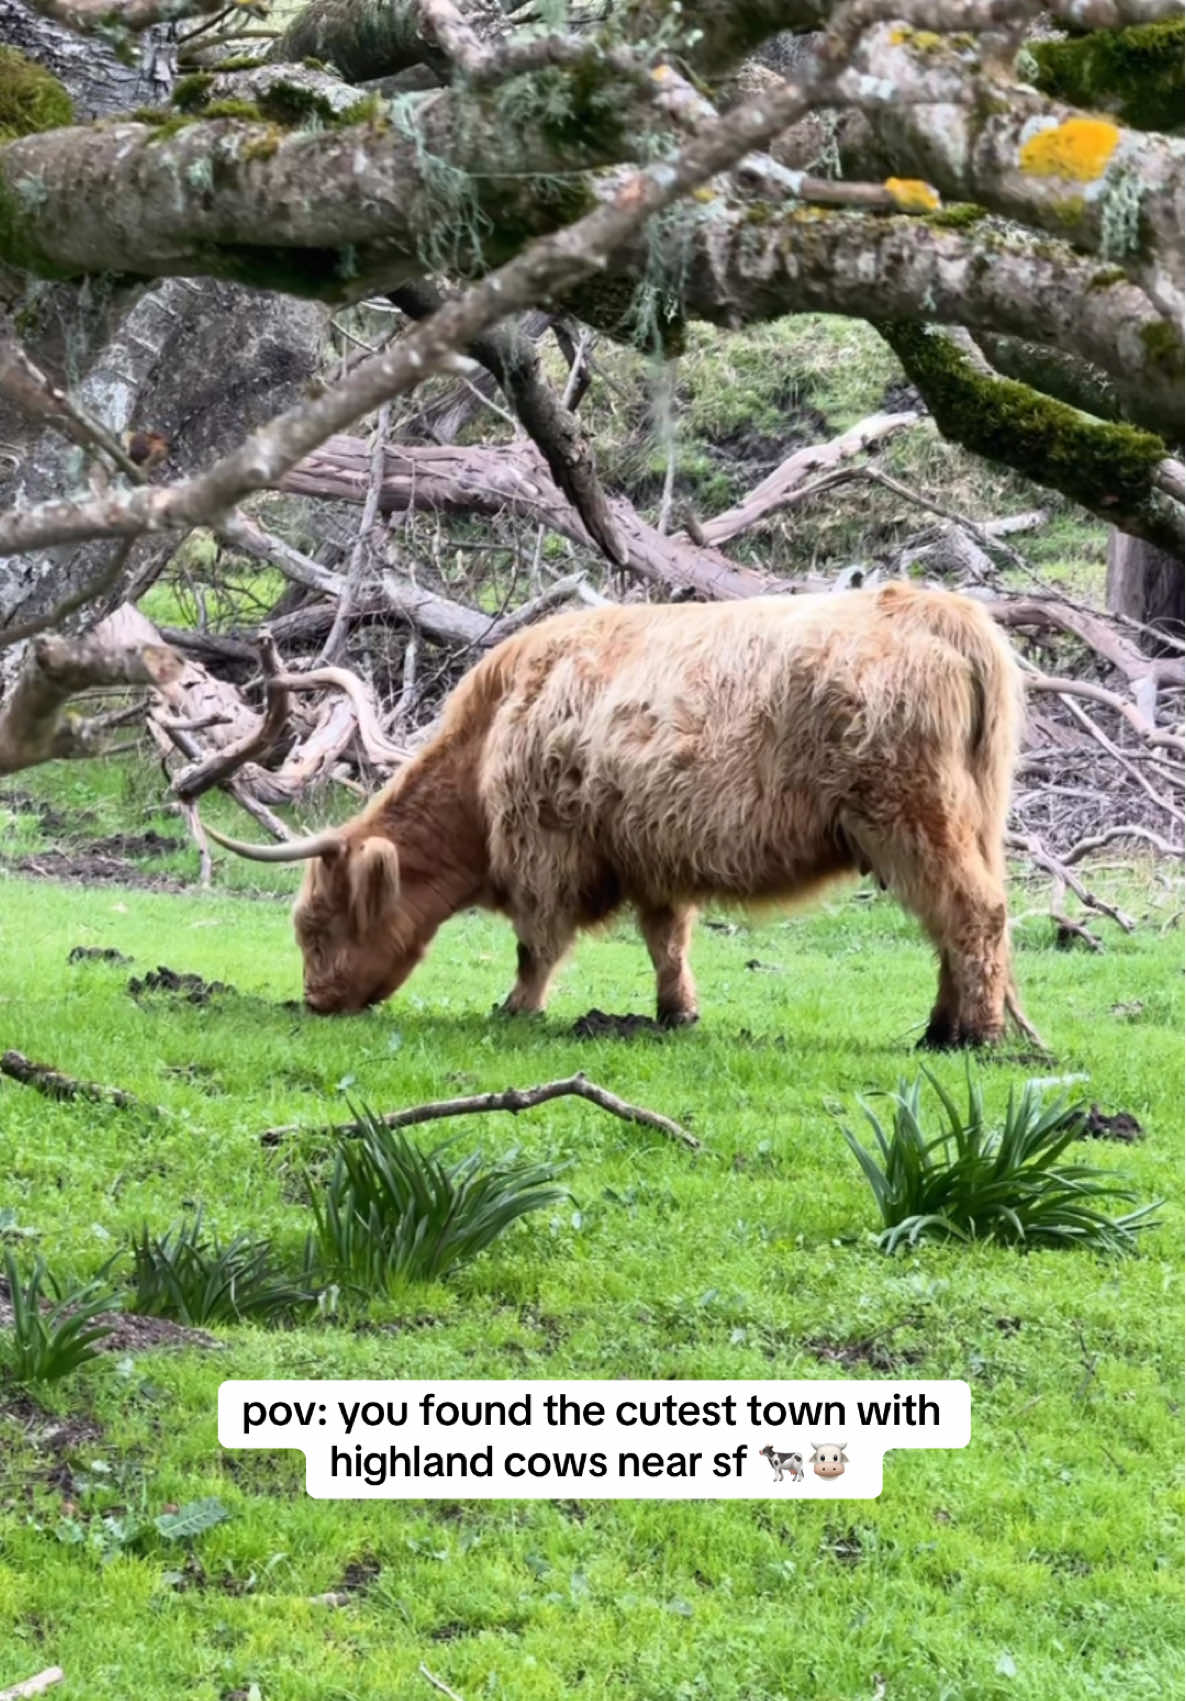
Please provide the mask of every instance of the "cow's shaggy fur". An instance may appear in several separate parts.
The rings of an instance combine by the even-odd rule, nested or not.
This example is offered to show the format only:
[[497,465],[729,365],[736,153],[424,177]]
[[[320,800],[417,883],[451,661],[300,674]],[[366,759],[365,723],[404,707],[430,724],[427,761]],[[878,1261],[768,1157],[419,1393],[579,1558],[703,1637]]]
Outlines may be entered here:
[[1010,987],[1002,841],[1019,725],[1019,678],[1008,645],[983,609],[956,595],[895,583],[870,591],[704,605],[614,607],[560,616],[524,630],[492,651],[453,692],[436,736],[342,832],[336,850],[311,862],[294,914],[311,1006],[323,1010],[356,1009],[389,995],[412,972],[441,921],[473,903],[505,912],[518,935],[518,977],[505,1006],[514,1013],[542,1010],[552,972],[577,932],[632,904],[656,969],[659,1017],[672,1024],[695,1020],[697,1001],[686,955],[696,906],[706,900],[775,903],[801,899],[841,875],[870,870],[919,918],[940,953],[940,988],[925,1038],[936,1046],[998,1038]]

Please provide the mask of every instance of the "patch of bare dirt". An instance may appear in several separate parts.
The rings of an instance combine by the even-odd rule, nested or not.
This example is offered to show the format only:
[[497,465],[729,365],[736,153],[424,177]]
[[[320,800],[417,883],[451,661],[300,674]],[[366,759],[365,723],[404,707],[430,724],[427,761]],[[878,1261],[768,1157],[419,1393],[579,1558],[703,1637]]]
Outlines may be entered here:
[[139,834],[129,834],[119,833],[92,841],[83,848],[92,854],[132,857],[156,857],[168,855],[184,847],[182,839],[158,833],[154,828]]
[[133,1355],[160,1348],[196,1347],[208,1350],[218,1348],[221,1344],[206,1331],[182,1325],[166,1318],[152,1317],[130,1312],[101,1313],[96,1320],[96,1325],[106,1327],[109,1332],[100,1344],[105,1352]]
[[20,1427],[36,1447],[51,1450],[55,1455],[63,1456],[101,1440],[103,1432],[96,1420],[88,1415],[61,1416],[47,1412],[30,1396],[20,1389],[0,1397],[0,1418]]
[[[215,1349],[221,1344],[206,1331],[185,1326],[166,1318],[152,1317],[130,1312],[114,1311],[96,1314],[92,1325],[107,1332],[93,1343],[98,1350],[123,1355],[134,1354],[165,1347],[199,1347],[205,1349]],[[0,1330],[12,1327],[13,1311],[8,1283],[0,1277]],[[53,1310],[53,1301],[45,1297],[40,1302],[43,1310]],[[6,1408],[0,1403],[0,1414]]]
[[195,973],[174,971],[165,965],[159,965],[156,969],[148,972],[143,978],[131,977],[126,988],[132,997],[138,998],[147,993],[164,993],[198,1005],[208,1004],[214,996],[235,995],[234,986],[219,981],[207,982]]
[[826,1338],[815,1338],[804,1341],[803,1346],[817,1357],[827,1362],[837,1363],[849,1367],[859,1364],[894,1374],[902,1366],[919,1362],[924,1356],[920,1349],[892,1349],[886,1341],[869,1337],[844,1342],[832,1341]]
[[15,872],[69,884],[118,885],[133,888],[174,893],[185,892],[192,883],[171,875],[153,873],[140,867],[123,857],[93,852],[85,846],[75,850],[46,850],[9,861],[6,866]]
[[382,1568],[381,1563],[373,1554],[365,1553],[346,1565],[342,1577],[335,1587],[334,1593],[356,1594],[365,1593],[380,1575]]

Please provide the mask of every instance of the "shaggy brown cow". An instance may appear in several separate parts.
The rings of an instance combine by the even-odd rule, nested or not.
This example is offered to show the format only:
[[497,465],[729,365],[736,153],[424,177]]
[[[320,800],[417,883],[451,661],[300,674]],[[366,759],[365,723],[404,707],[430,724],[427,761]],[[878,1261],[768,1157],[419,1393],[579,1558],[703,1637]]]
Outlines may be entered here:
[[506,913],[518,936],[518,976],[504,1007],[511,1013],[543,1010],[552,974],[575,934],[631,903],[656,970],[659,1019],[674,1025],[697,1019],[696,993],[687,958],[696,904],[707,901],[778,903],[801,898],[841,875],[872,870],[920,920],[940,953],[939,991],[924,1040],[933,1046],[993,1041],[1002,1034],[1005,1003],[1021,1022],[1010,980],[1002,838],[1019,725],[1019,677],[1007,644],[982,608],[956,595],[895,582],[873,590],[704,605],[610,607],[555,617],[511,637],[482,660],[451,694],[435,736],[351,822],[303,842],[265,848],[218,841],[262,860],[312,859],[294,913],[309,1007],[320,1012],[355,1011],[389,996],[411,973],[444,920],[472,904]]

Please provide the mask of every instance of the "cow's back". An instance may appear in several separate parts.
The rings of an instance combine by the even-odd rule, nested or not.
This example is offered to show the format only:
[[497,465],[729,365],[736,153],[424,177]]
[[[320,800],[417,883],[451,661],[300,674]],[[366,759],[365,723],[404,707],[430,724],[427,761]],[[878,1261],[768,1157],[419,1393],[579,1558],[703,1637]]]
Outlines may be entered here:
[[934,718],[923,699],[946,671],[948,689],[972,697],[968,664],[944,641],[916,623],[894,619],[918,594],[905,587],[889,608],[881,592],[761,599],[716,605],[635,606],[555,618],[521,635],[487,661],[498,695],[483,746],[480,787],[495,881],[542,894],[594,885],[611,869],[626,897],[773,896],[797,890],[849,865],[838,822],[856,790],[891,779],[918,737],[934,737]]

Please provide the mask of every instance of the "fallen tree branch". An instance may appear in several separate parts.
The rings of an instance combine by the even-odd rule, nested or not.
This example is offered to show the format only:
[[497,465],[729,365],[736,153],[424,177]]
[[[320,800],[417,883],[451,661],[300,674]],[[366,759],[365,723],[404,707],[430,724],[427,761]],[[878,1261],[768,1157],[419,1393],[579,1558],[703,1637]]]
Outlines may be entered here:
[[55,1666],[43,1670],[28,1679],[0,1691],[0,1701],[28,1701],[64,1679],[64,1673],[61,1667]]
[[733,507],[700,524],[705,544],[718,546],[732,539],[793,499],[814,475],[833,471],[854,456],[878,445],[919,422],[922,416],[913,411],[871,415],[829,442],[800,449],[792,454]]
[[[518,1088],[431,1102],[388,1113],[379,1120],[391,1130],[449,1117],[500,1111],[516,1114],[563,1096],[577,1096],[626,1121],[655,1129],[693,1151],[701,1149],[701,1142],[678,1123],[654,1111],[628,1103],[580,1074],[527,1088]],[[272,1146],[289,1137],[304,1133],[323,1136],[360,1133],[362,1124],[354,1120],[311,1128],[296,1124],[271,1127],[259,1135],[261,1145]]]
[[332,625],[317,659],[317,665],[333,665],[344,642],[352,611],[357,602],[364,566],[373,550],[372,535],[376,520],[384,465],[384,448],[391,421],[391,403],[385,403],[379,411],[371,449],[367,494],[344,585]]
[[32,1061],[18,1050],[10,1049],[0,1055],[0,1074],[31,1088],[54,1100],[71,1101],[79,1099],[112,1104],[121,1109],[146,1109],[155,1112],[155,1107],[147,1106],[133,1094],[122,1089],[78,1080],[47,1065]]
[[183,665],[179,657],[162,644],[120,644],[112,616],[82,640],[50,635],[34,641],[17,677],[16,683],[0,711],[0,773],[10,773],[56,758],[92,757],[100,753],[94,726],[86,720],[59,722],[60,712],[70,697],[93,686],[162,685],[178,677]]
[[446,1683],[432,1672],[422,1661],[419,1666],[419,1672],[432,1687],[447,1698],[447,1701],[462,1701],[462,1697]]
[[1081,839],[1063,854],[1062,861],[1067,868],[1081,861],[1087,856],[1119,839],[1134,839],[1150,844],[1159,855],[1179,859],[1186,855],[1186,847],[1170,843],[1161,836],[1149,829],[1137,824],[1122,824],[1107,829],[1095,835]]
[[[273,637],[266,628],[258,636],[258,649],[265,680],[266,709],[257,726],[240,741],[217,751],[178,774],[173,781],[172,791],[184,803],[191,803],[200,795],[218,785],[224,784],[248,762],[266,754],[272,749],[287,725],[290,708],[288,677],[281,672],[279,658]],[[177,723],[164,729],[171,734],[177,730]]]
[[1180,755],[1186,755],[1186,740],[1180,735],[1153,725],[1134,704],[1128,702],[1117,694],[1094,682],[1026,672],[1026,688],[1031,691],[1052,692],[1064,697],[1081,697],[1110,707],[1127,721],[1145,742],[1157,747],[1169,749]]
[[1090,891],[1067,865],[1065,861],[1059,858],[1033,833],[1010,833],[1005,836],[1008,848],[1023,852],[1038,866],[1050,874],[1053,880],[1049,912],[1058,927],[1067,933],[1083,938],[1095,950],[1102,950],[1102,944],[1080,924],[1068,917],[1062,908],[1068,886],[1085,906],[1111,918],[1126,934],[1134,931],[1135,923],[1126,913]]

